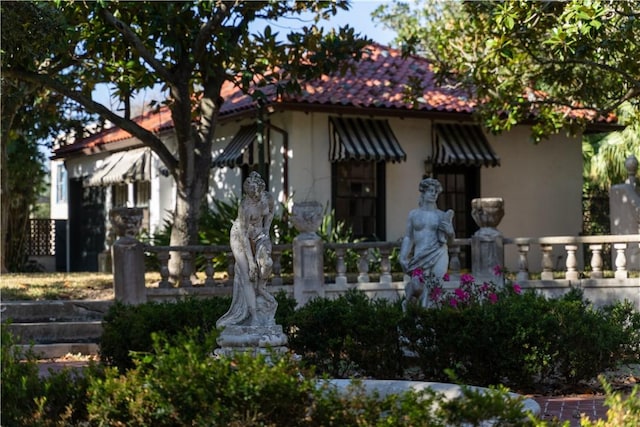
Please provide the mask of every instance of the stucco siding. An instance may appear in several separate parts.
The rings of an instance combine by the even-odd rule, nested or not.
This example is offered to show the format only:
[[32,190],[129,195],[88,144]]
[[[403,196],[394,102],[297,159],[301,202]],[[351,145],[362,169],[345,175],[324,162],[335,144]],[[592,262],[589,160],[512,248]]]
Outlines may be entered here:
[[[563,135],[558,135],[534,145],[529,139],[529,128],[522,126],[510,132],[499,136],[489,136],[489,140],[501,160],[501,166],[494,168],[483,168],[481,178],[481,197],[503,197],[505,205],[505,216],[498,227],[506,237],[530,237],[568,235],[579,235],[582,229],[582,158],[580,138],[568,138]],[[537,248],[532,248],[529,262],[531,271],[540,271],[540,257]],[[515,269],[517,265],[516,247],[507,247],[507,264],[510,269]]]

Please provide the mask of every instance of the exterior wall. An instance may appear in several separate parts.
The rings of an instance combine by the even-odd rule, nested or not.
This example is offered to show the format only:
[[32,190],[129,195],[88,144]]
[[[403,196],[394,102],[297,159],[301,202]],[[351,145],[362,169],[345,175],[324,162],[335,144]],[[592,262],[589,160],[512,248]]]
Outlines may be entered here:
[[[582,232],[582,153],[581,138],[568,138],[561,135],[556,135],[536,145],[529,141],[529,127],[520,126],[511,132],[498,136],[488,135],[488,139],[501,160],[501,166],[494,168],[483,168],[481,174],[481,197],[500,197],[504,199],[505,215],[498,227],[505,237],[576,236]],[[507,268],[512,271],[517,270],[517,254],[515,248],[507,246],[505,256]],[[530,271],[540,271],[540,257],[531,256],[529,261]],[[563,267],[566,260],[561,252],[554,254],[555,258]],[[582,255],[578,254],[578,261],[582,263]]]
[[[582,185],[582,159],[580,138],[570,139],[559,134],[539,144],[530,143],[528,126],[521,126],[500,136],[487,135],[489,141],[501,161],[501,166],[494,168],[481,167],[481,197],[502,197],[505,201],[506,214],[499,227],[505,236],[577,235],[581,232],[582,213],[581,191]],[[288,193],[292,201],[316,200],[328,207],[331,199],[331,164],[328,160],[329,144],[328,118],[331,114],[319,113],[286,112],[275,114],[269,118],[273,124],[289,133],[288,160]],[[403,238],[408,212],[418,205],[418,184],[424,173],[424,163],[432,154],[431,132],[432,120],[388,118],[391,127],[407,155],[407,162],[386,164],[386,219],[387,241],[393,241]],[[232,194],[241,195],[241,174],[239,168],[223,168],[212,171],[212,197],[228,198]],[[280,184],[284,168],[281,136],[272,131],[271,174],[271,191],[283,201],[284,190]],[[222,151],[241,124],[249,124],[248,120],[243,123],[222,126],[215,147],[214,157]],[[517,266],[517,253],[512,247],[506,255],[509,270],[515,270]],[[540,262],[535,256],[529,261],[535,272]]]
[[61,160],[52,160],[50,164],[50,179],[51,187],[50,196],[50,215],[51,219],[68,219],[68,194],[65,194],[62,201],[59,201],[58,192],[58,176],[57,172],[59,166],[65,163]]
[[[529,127],[522,126],[499,136],[486,135],[501,161],[501,167],[481,169],[481,197],[502,197],[505,201],[505,215],[499,227],[505,237],[522,236],[577,235],[581,232],[582,210],[581,196],[582,178],[582,159],[580,138],[571,139],[557,135],[536,145],[529,141]],[[281,203],[314,200],[328,206],[331,199],[331,164],[328,159],[329,146],[328,113],[278,112],[269,117],[272,124],[288,133],[288,147],[284,147],[285,139],[279,131],[271,130],[270,190]],[[432,155],[431,133],[432,121],[424,119],[386,118],[407,155],[407,162],[386,164],[386,241],[395,241],[403,237],[408,212],[418,205],[418,184],[424,173],[424,161]],[[154,155],[150,208],[151,232],[161,229],[175,207],[175,188],[172,178],[162,176],[159,172],[161,164]],[[218,199],[228,200],[241,195],[241,168],[212,168],[210,185],[209,202]],[[109,153],[101,153],[92,156],[70,159],[66,161],[69,179],[89,175]],[[213,148],[213,158],[222,152],[241,126],[251,123],[252,118],[241,122],[228,123],[218,127]],[[66,218],[67,204],[57,204],[52,193],[52,218]],[[507,268],[517,270],[517,254],[514,247],[506,251]],[[533,256],[529,262],[532,271],[539,271],[540,260]],[[55,188],[55,163],[60,161],[52,161],[52,188]],[[166,143],[171,147],[175,142],[169,131]],[[288,180],[288,189],[282,185],[286,173]]]

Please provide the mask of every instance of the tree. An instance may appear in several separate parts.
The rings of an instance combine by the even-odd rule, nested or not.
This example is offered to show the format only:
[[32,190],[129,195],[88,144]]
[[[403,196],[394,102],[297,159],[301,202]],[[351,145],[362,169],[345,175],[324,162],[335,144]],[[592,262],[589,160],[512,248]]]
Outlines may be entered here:
[[[89,117],[73,113],[76,108],[60,96],[39,85],[9,77],[3,72],[1,79],[1,132],[0,149],[2,180],[1,215],[0,263],[2,272],[7,272],[7,263],[12,270],[20,269],[25,260],[25,250],[28,237],[27,229],[29,216],[43,183],[44,175],[44,160],[38,144],[45,143],[61,133],[82,126]],[[59,12],[45,3],[15,2],[0,2],[2,49],[0,59],[3,71],[9,66],[22,67],[36,72],[48,63],[49,58],[55,57],[67,48],[63,38],[64,20]],[[58,61],[58,66],[68,67],[70,62]]]
[[[68,19],[68,49],[63,59],[72,59],[74,68],[51,72],[56,58],[52,58],[51,66],[39,71],[3,63],[3,73],[13,78],[44,86],[71,99],[130,133],[158,155],[176,182],[177,194],[171,238],[171,245],[195,244],[201,204],[208,191],[212,142],[221,105],[221,87],[228,81],[258,99],[262,98],[260,89],[268,84],[277,87],[280,94],[300,89],[299,81],[338,71],[345,72],[360,56],[367,41],[358,37],[349,26],[327,33],[316,25],[320,18],[329,16],[349,7],[348,1],[316,1],[305,2],[247,1],[135,2],[58,2],[59,7]],[[122,99],[158,84],[163,85],[169,95],[166,102],[170,108],[177,141],[177,152],[173,152],[154,134],[91,99],[90,94],[97,83],[113,83]],[[250,25],[258,20],[269,21],[284,17],[295,17],[310,12],[314,17],[313,23],[287,35],[283,42],[268,24],[262,31],[252,32]],[[179,264],[172,256],[171,273],[178,272]]]
[[597,0],[572,0],[564,2],[533,1],[490,1],[442,2],[424,0],[418,3],[395,2],[378,8],[374,16],[385,25],[398,31],[398,39],[409,52],[420,51],[431,60],[441,84],[457,85],[467,90],[469,97],[479,100],[477,112],[488,129],[494,132],[506,131],[518,123],[533,122],[532,137],[536,142],[564,128],[572,131],[582,130],[590,120],[610,117],[622,103],[628,102],[636,115],[640,115],[640,7],[639,3]]
[[606,192],[613,185],[623,183],[627,178],[627,171],[624,164],[629,155],[634,155],[640,160],[640,121],[634,116],[634,112],[630,105],[626,104],[618,108],[618,116],[621,123],[627,125],[623,131],[604,134],[590,135],[586,136],[583,143],[584,167],[584,176],[587,184]]

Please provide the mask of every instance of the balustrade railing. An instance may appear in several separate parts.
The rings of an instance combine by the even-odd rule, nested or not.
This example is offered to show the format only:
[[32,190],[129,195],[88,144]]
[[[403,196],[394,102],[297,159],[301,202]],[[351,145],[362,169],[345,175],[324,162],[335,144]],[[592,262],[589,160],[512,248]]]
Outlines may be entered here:
[[[515,280],[525,281],[530,279],[529,264],[529,254],[532,246],[538,246],[542,254],[541,258],[540,275],[541,280],[554,280],[554,265],[553,258],[554,248],[561,247],[565,252],[565,262],[564,279],[569,280],[576,280],[587,276],[592,279],[600,279],[604,277],[603,265],[604,261],[602,256],[605,245],[611,245],[615,253],[614,268],[614,279],[625,279],[629,277],[629,268],[626,253],[634,244],[636,248],[640,247],[640,234],[636,235],[612,235],[590,236],[566,236],[531,238],[524,237],[516,238],[505,238],[503,243],[516,245],[518,252],[518,266]],[[592,270],[582,272],[578,271],[578,262],[577,253],[581,247],[590,252],[590,259],[589,266]],[[632,266],[633,270],[639,266]]]
[[[633,245],[640,245],[640,235],[604,235],[602,236],[565,236],[530,238],[528,237],[504,238],[504,245],[516,245],[518,254],[516,277],[517,282],[523,282],[531,279],[529,260],[530,253],[537,248],[541,253],[541,261],[538,272],[541,280],[553,280],[560,272],[554,262],[554,252],[560,247],[565,252],[564,279],[569,280],[577,280],[584,277],[599,279],[604,277],[603,264],[603,252],[605,245],[611,245],[615,252],[614,277],[623,279],[628,277],[629,269],[625,251]],[[194,285],[194,275],[196,271],[196,259],[200,266],[199,271],[204,274],[204,280],[196,283],[207,287],[230,285],[233,281],[235,262],[229,245],[187,246],[160,246],[144,245],[143,250],[147,253],[156,255],[159,264],[160,288],[170,288],[174,286],[171,280],[169,270],[169,258],[178,253],[182,260],[182,270],[178,277],[180,287],[189,287]],[[325,266],[335,284],[349,285],[349,272],[356,275],[355,283],[370,283],[373,274],[379,283],[390,284],[393,279],[392,262],[393,250],[400,250],[400,242],[386,242],[328,243],[324,245],[325,251],[333,251],[335,255],[335,265]],[[273,261],[271,284],[277,286],[283,285],[282,254],[292,250],[292,244],[273,245],[272,255]],[[471,245],[471,239],[454,239],[449,245],[449,273],[455,277],[461,273],[460,253],[463,247]],[[580,248],[590,251],[589,271],[578,271],[578,262],[577,255]],[[217,278],[213,260],[221,255],[225,256],[227,267],[221,272],[226,273],[225,279]],[[348,251],[356,251],[358,258],[355,271],[348,271],[346,258]],[[374,264],[379,266],[378,271],[369,271]]]

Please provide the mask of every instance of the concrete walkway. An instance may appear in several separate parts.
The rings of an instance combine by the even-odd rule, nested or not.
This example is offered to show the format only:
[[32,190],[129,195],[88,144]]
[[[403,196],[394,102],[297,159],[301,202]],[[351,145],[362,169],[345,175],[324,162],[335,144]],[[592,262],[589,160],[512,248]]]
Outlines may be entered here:
[[[530,396],[540,405],[541,411],[541,418],[549,422],[555,418],[562,421],[569,421],[571,427],[579,427],[581,414],[586,414],[593,421],[602,419],[606,419],[607,408],[604,404],[605,395],[574,395],[572,396]],[[75,360],[55,359],[57,360],[44,360],[39,362],[40,375],[44,376],[48,375],[50,371],[56,372],[65,368],[76,369],[81,369],[87,365],[87,361]]]

